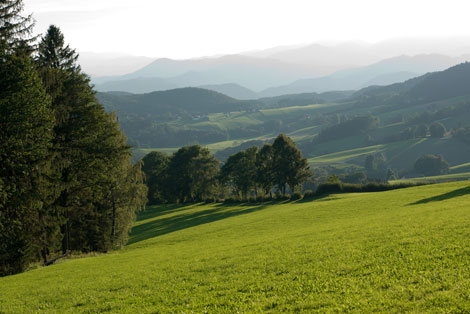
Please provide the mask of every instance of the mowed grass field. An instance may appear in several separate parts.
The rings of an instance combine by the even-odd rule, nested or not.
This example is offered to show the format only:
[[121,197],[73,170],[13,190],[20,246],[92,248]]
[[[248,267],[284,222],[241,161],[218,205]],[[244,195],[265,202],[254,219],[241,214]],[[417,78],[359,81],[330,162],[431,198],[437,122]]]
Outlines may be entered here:
[[174,205],[152,207],[141,213],[132,233],[128,246],[122,250],[104,255],[67,261],[60,264],[0,279],[0,313],[101,313],[255,313],[259,312],[352,313],[470,313],[470,181],[416,187],[385,192],[332,195],[312,200],[285,203],[241,204],[231,206],[222,204],[178,206]]

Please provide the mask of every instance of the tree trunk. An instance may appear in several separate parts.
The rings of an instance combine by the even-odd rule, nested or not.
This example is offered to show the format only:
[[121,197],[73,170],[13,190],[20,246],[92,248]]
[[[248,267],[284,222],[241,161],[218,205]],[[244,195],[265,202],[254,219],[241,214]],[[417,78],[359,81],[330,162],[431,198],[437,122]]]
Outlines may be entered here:
[[60,206],[65,209],[65,217],[66,221],[64,225],[61,228],[61,232],[63,233],[62,246],[62,253],[65,254],[69,249],[69,227],[68,210],[66,206],[68,196],[66,191],[63,191],[63,192],[60,198]]
[[112,196],[112,226],[111,237],[111,241],[112,247],[114,247],[114,243],[116,231],[116,211],[117,213],[115,198],[114,200],[114,196]]
[[48,263],[47,262],[47,255],[48,251],[47,247],[43,247],[41,251],[41,253],[43,260],[44,264]]

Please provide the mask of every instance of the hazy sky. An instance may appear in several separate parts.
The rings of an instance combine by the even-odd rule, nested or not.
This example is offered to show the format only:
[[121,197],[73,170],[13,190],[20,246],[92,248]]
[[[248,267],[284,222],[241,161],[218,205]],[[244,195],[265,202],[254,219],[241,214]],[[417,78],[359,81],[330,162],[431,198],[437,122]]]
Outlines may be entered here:
[[36,32],[44,32],[50,23],[60,26],[67,40],[76,51],[117,52],[157,57],[183,58],[232,53],[283,45],[306,43],[324,40],[334,41],[353,40],[376,42],[389,38],[423,36],[430,37],[470,36],[470,25],[468,18],[470,1],[460,0],[292,0],[285,1],[268,0],[24,0],[26,12],[33,12],[37,23]]

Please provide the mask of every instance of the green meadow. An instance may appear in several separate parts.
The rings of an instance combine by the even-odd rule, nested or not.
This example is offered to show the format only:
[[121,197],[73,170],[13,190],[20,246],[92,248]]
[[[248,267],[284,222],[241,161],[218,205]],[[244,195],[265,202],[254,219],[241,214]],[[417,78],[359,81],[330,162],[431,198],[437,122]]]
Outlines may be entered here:
[[406,179],[395,180],[391,180],[390,182],[391,184],[404,183],[435,183],[446,182],[464,180],[470,180],[470,172],[466,172],[462,173],[459,173],[449,174],[434,176],[422,177]]
[[93,257],[66,260],[56,265],[38,268],[18,275],[0,278],[0,313],[98,313],[102,312],[125,313],[279,313],[283,312],[330,313],[346,312],[351,313],[466,313],[470,312],[470,182],[459,182],[422,186],[385,192],[330,195],[310,200],[253,204],[218,204],[168,205],[151,207],[139,214],[127,246],[122,250]]

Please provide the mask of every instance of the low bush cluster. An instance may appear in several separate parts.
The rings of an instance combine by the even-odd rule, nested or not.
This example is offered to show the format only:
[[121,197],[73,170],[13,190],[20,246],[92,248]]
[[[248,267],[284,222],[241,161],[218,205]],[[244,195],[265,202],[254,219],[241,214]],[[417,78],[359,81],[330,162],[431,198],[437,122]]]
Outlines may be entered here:
[[401,183],[397,184],[381,183],[354,184],[338,182],[334,182],[332,183],[328,182],[319,185],[314,195],[315,196],[334,193],[349,193],[372,192],[378,192],[398,189],[411,187],[420,185],[424,185],[424,183]]

